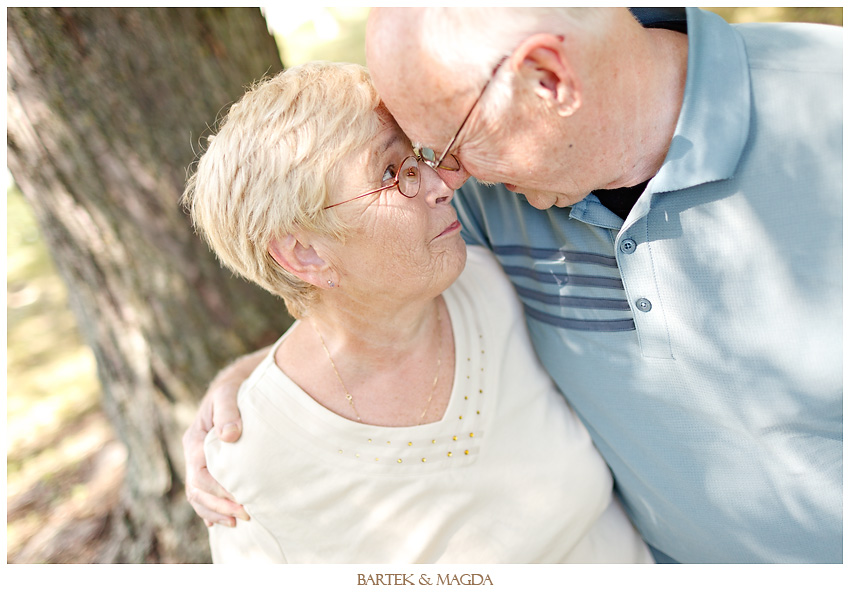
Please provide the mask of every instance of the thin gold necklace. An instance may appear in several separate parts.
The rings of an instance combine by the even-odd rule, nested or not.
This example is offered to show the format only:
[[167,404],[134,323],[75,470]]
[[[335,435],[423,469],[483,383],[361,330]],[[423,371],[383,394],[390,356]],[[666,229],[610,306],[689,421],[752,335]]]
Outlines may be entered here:
[[[438,336],[439,344],[437,359],[436,372],[428,398],[424,409],[419,418],[421,424],[430,406],[439,378],[440,371],[443,345],[442,333],[441,310],[438,303],[437,305]],[[346,387],[340,375],[320,332],[319,331],[314,321],[311,320],[311,324],[318,336],[325,352],[338,380],[344,391],[346,399],[354,412],[358,422],[362,421],[354,403],[353,397]]]

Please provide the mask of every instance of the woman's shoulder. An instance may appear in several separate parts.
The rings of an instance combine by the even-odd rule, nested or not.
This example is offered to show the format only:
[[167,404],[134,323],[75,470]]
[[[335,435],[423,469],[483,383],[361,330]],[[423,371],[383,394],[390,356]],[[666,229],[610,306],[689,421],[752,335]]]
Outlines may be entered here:
[[491,308],[498,312],[505,312],[505,309],[519,309],[519,303],[514,289],[497,258],[490,250],[480,246],[470,245],[467,249],[467,260],[465,268],[452,288],[457,293],[467,294],[477,309],[487,309]]
[[511,285],[495,256],[489,249],[476,245],[469,245],[467,248],[467,260],[466,265],[458,280],[462,283],[471,284],[490,283],[494,283],[498,285]]
[[244,485],[246,479],[256,477],[254,465],[263,465],[276,442],[279,434],[280,415],[276,410],[275,401],[280,399],[282,389],[278,373],[273,358],[277,342],[268,355],[242,384],[238,392],[237,401],[242,422],[242,434],[239,440],[233,443],[221,441],[214,429],[209,432],[205,440],[205,450],[209,471],[217,481],[232,491],[229,487]]

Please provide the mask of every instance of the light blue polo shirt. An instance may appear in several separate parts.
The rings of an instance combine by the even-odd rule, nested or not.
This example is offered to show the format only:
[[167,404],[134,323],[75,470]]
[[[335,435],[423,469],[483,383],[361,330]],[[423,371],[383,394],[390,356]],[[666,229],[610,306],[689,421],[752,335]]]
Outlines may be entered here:
[[545,366],[583,420],[615,475],[624,504],[648,543],[680,562],[842,562],[843,387],[842,380],[842,29],[802,24],[729,24],[711,13],[688,8],[689,59],[684,103],[667,158],[624,222],[591,195],[571,208],[538,211],[502,186],[484,187],[470,180],[455,196],[467,241],[491,247],[523,300],[532,339]]

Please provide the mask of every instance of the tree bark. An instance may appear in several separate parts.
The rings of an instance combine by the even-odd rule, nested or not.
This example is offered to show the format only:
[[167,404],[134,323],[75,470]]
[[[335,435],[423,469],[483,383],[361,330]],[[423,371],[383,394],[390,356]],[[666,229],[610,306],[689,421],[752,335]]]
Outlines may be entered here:
[[277,49],[259,9],[221,8],[87,8],[7,8],[8,167],[33,208],[56,265],[69,288],[70,302],[85,338],[96,355],[104,409],[128,450],[127,474],[121,508],[113,517],[114,548],[104,558],[117,562],[202,562],[210,560],[205,529],[186,502],[183,491],[184,467],[180,437],[194,415],[200,396],[216,371],[234,357],[272,342],[291,322],[281,301],[225,271],[195,234],[178,204],[190,164],[196,157],[200,137],[210,133],[223,108],[240,97],[248,83],[282,69]]

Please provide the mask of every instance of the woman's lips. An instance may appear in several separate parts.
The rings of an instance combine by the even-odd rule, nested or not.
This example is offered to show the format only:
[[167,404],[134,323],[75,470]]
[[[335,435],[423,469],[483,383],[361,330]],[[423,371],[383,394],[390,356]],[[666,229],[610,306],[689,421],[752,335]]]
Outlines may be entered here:
[[450,234],[461,229],[461,224],[456,220],[445,229],[434,239],[439,238]]

